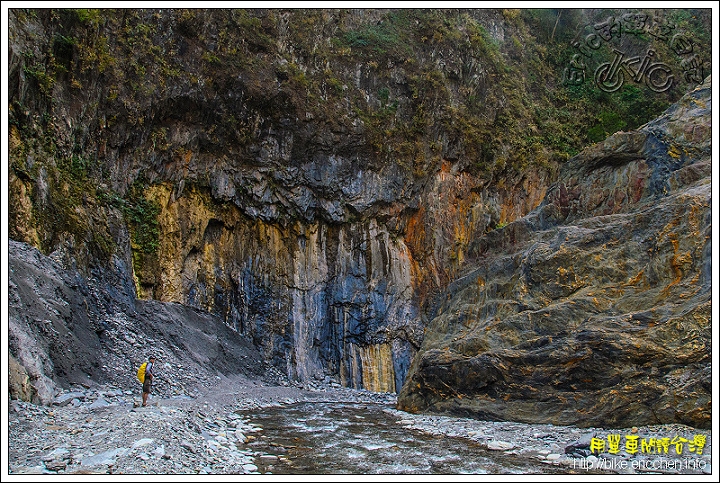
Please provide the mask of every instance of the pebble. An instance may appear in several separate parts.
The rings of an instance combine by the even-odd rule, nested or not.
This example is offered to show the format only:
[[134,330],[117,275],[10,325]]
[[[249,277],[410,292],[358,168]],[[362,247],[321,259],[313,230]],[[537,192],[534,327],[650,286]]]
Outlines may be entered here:
[[50,471],[56,472],[59,471],[66,469],[67,465],[67,463],[63,461],[53,461],[45,463],[45,468]]
[[512,443],[501,441],[491,441],[487,443],[487,448],[490,450],[510,450],[514,448],[516,446]]
[[104,399],[103,398],[99,398],[93,402],[89,407],[90,410],[92,410],[106,407],[112,405]]
[[[493,451],[504,451],[506,455],[514,454],[519,456],[536,458],[540,463],[559,466],[575,473],[589,471],[613,474],[633,474],[638,472],[632,466],[648,467],[664,465],[663,474],[711,474],[711,431],[692,428],[681,424],[671,424],[621,429],[584,428],[544,424],[530,424],[507,422],[489,422],[457,417],[425,414],[410,414],[397,410],[386,410],[398,418],[397,424],[438,437],[452,435],[472,439],[486,445],[487,449]],[[691,440],[693,435],[704,435],[707,439],[701,455],[688,452],[687,446],[681,455],[674,454],[671,447],[669,456],[632,454],[621,451],[616,455],[605,453],[594,455],[589,449],[593,436],[605,440],[609,434],[637,435],[643,438],[658,438],[680,436]]]
[[58,396],[54,399],[54,404],[61,407],[66,405],[74,401],[79,402],[79,398],[85,398],[85,392],[68,392],[70,393],[65,393]]
[[[265,438],[262,425],[240,416],[238,412],[256,408],[315,401],[335,401],[382,404],[394,408],[396,395],[354,390],[315,383],[300,385],[262,385],[239,379],[222,381],[223,393],[211,387],[198,387],[181,396],[151,394],[151,406],[133,409],[133,397],[139,400],[139,393],[112,386],[75,388],[57,395],[52,408],[19,401],[11,401],[8,421],[9,467],[11,474],[66,474],[89,473],[138,474],[270,474],[274,463],[290,464],[286,457],[243,449],[252,439]],[[490,422],[446,416],[407,413],[393,409],[385,409],[397,418],[397,426],[442,437],[452,436],[472,439],[491,451],[503,451],[507,457],[535,458],[539,463],[570,469],[602,467],[601,472],[632,475],[633,468],[605,468],[612,462],[642,460],[636,455],[589,454],[591,437],[604,437],[610,432],[655,436],[693,433],[707,435],[707,443],[699,459],[703,464],[696,469],[695,474],[711,474],[711,432],[678,425],[642,427],[625,431],[505,422]],[[670,469],[659,473],[684,473],[680,469]]]
[[153,455],[158,458],[161,458],[165,456],[166,455],[164,445],[160,445],[160,446],[156,448],[153,452]]
[[132,449],[135,449],[142,446],[147,445],[153,442],[154,440],[150,438],[144,438],[137,441],[132,445]]

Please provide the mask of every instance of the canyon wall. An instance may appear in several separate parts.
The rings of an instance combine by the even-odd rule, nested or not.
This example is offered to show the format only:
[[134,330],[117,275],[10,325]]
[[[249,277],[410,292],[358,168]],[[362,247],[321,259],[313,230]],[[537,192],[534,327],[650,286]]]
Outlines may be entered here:
[[[108,264],[126,266],[125,276],[140,299],[177,302],[209,311],[262,348],[263,357],[299,380],[332,376],[347,386],[397,392],[422,341],[428,307],[463,265],[470,241],[490,228],[526,213],[538,203],[557,167],[557,159],[532,172],[509,169],[500,188],[492,183],[493,166],[513,165],[512,146],[523,136],[493,136],[495,158],[478,157],[478,144],[490,146],[491,124],[505,98],[502,85],[486,82],[501,66],[496,46],[513,27],[499,10],[441,12],[328,10],[322,11],[238,10],[12,10],[9,77],[11,88],[10,235],[85,273]],[[462,100],[469,95],[489,98],[478,110],[485,120],[475,121]],[[453,23],[453,38],[425,36],[446,23]],[[376,39],[376,21],[390,40]],[[371,48],[360,34],[379,43]]]
[[407,411],[430,410],[466,414],[489,419],[611,427],[678,422],[708,429],[711,424],[712,275],[711,270],[711,85],[709,79],[656,120],[633,132],[620,132],[582,152],[563,167],[559,180],[551,187],[542,203],[527,215],[477,241],[467,271],[450,284],[446,300],[431,323],[399,397],[399,406]]
[[[638,127],[702,80],[678,73],[672,88],[660,93],[629,82],[614,96],[592,85],[566,86],[560,77],[572,54],[576,25],[592,29],[605,13],[592,10],[390,9],[10,9],[9,14],[9,238],[34,247],[102,291],[206,311],[236,335],[260,349],[255,355],[297,381],[332,378],[349,387],[401,392],[404,408],[446,410],[442,385],[465,373],[433,373],[435,349],[444,349],[470,310],[487,331],[488,342],[458,350],[464,360],[507,343],[501,324],[520,324],[518,317],[555,320],[541,308],[590,286],[592,277],[608,277],[608,284],[630,283],[621,273],[632,268],[636,282],[658,287],[661,268],[639,261],[590,277],[565,262],[579,255],[551,231],[576,219],[618,214],[682,189],[683,177],[704,170],[676,146],[656,161],[643,134],[619,135],[576,157],[581,148],[625,126]],[[672,273],[683,275],[698,262],[688,246],[705,246],[705,240],[670,234],[706,230],[702,221],[648,236],[678,244]],[[670,11],[679,26],[698,34],[694,46],[708,46],[708,11]],[[630,34],[598,45],[597,63],[617,47],[637,55],[646,45]],[[678,45],[666,40],[655,45],[658,57],[681,66]],[[614,295],[597,290],[587,311],[615,310]],[[645,312],[676,296],[662,290]],[[535,261],[522,263],[503,251],[516,249]],[[65,377],[33,367],[34,372],[65,383]],[[75,325],[88,325],[72,311],[64,316]],[[619,238],[616,257],[624,256],[628,241]],[[705,136],[699,129],[694,140],[704,154]],[[592,254],[598,266],[606,266],[598,245]],[[512,344],[537,337],[523,333],[510,338]],[[21,343],[10,354],[23,367]],[[701,58],[695,71],[709,72],[709,63]],[[602,151],[596,161],[585,161],[594,148]],[[597,238],[612,248],[613,233]],[[505,279],[493,282],[499,262]],[[596,319],[576,314],[572,324]],[[497,409],[477,413],[510,417]],[[525,285],[515,288],[520,266]],[[519,243],[537,239],[531,251]]]

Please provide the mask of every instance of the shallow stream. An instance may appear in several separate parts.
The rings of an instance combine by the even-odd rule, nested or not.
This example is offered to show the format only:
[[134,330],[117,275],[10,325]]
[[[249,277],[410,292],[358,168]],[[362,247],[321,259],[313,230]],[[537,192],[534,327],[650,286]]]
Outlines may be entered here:
[[289,406],[265,408],[239,414],[262,426],[264,431],[247,446],[259,452],[277,457],[267,456],[255,459],[260,473],[279,474],[533,474],[567,473],[567,468],[560,468],[496,451],[488,451],[470,439],[436,436],[403,427],[396,416],[384,410],[393,408],[376,404],[356,403],[300,403]]

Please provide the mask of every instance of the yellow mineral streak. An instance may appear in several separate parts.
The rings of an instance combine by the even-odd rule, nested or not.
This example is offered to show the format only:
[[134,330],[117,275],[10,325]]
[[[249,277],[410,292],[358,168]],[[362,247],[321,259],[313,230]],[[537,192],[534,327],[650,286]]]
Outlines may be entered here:
[[18,214],[15,219],[22,222],[13,227],[15,231],[12,235],[38,248],[41,247],[40,238],[35,227],[36,223],[31,198],[32,188],[30,184],[22,181],[18,177],[11,174],[9,177],[9,188],[10,196],[8,197],[9,201],[10,210]]
[[[215,246],[211,244],[206,244],[203,249],[203,267],[217,267],[221,272],[225,270],[223,259],[218,257],[216,253]],[[214,307],[214,288],[216,284],[216,274],[219,271],[205,269],[206,283],[207,291],[205,304],[206,303],[207,310],[213,311]]]
[[352,368],[353,372],[360,371],[362,379],[362,387],[370,391],[377,392],[395,392],[395,376],[393,366],[391,346],[386,343],[366,346],[350,345],[352,360],[357,361],[359,358],[359,368],[354,363]]
[[[187,190],[183,197],[176,200],[172,198],[172,187],[168,184],[151,186],[145,193],[147,198],[156,201],[160,207],[158,218],[160,232],[159,241],[158,260],[160,271],[159,277],[160,285],[156,290],[156,295],[159,300],[180,302],[184,301],[184,292],[182,284],[185,258],[190,247],[202,246],[201,240],[209,221],[214,215],[202,195],[193,190]],[[213,267],[219,263],[214,250],[203,247],[203,255],[205,267]],[[207,294],[211,299],[213,294]]]

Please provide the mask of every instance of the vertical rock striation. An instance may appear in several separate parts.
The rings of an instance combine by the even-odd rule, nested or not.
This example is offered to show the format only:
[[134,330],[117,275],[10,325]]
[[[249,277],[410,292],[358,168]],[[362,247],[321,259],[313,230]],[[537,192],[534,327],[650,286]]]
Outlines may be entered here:
[[412,257],[405,243],[375,220],[332,226],[324,222],[296,223],[285,226],[250,218],[231,205],[219,205],[211,197],[193,189],[186,189],[184,194],[174,200],[169,187],[156,187],[148,196],[160,206],[160,245],[156,264],[149,266],[149,273],[137,273],[138,291],[143,296],[206,308],[223,317],[229,326],[253,339],[276,364],[287,369],[289,376],[303,380],[336,376],[349,387],[372,387],[393,390],[401,385],[412,357],[421,340],[419,310],[412,285],[411,272]]
[[[141,300],[179,303],[215,315],[238,336],[262,348],[262,357],[294,379],[335,377],[349,387],[398,392],[422,343],[437,344],[438,329],[453,331],[448,304],[469,279],[467,271],[482,259],[507,266],[507,281],[486,274],[464,311],[480,318],[531,315],[554,300],[580,292],[592,275],[569,263],[578,253],[551,232],[589,216],[628,216],[635,206],[678,193],[703,169],[692,149],[706,134],[701,126],[683,133],[685,142],[665,149],[667,123],[610,139],[595,158],[568,164],[562,182],[550,190],[562,164],[588,140],[588,104],[597,101],[583,90],[568,104],[568,90],[557,85],[558,66],[567,62],[543,35],[546,25],[559,25],[557,37],[575,35],[573,23],[594,25],[595,10],[570,11],[561,19],[552,10],[477,9],[9,9],[9,236],[61,261],[62,268]],[[658,111],[692,82],[678,75],[678,84],[665,94],[631,89],[601,107]],[[673,248],[676,290],[697,259],[689,241],[670,228],[652,239]],[[45,373],[13,346],[18,391],[28,393],[23,377]],[[678,21],[704,35],[712,13],[698,10],[695,15],[673,12]],[[495,256],[506,248],[510,252],[541,232],[546,234],[523,261]],[[638,281],[656,286],[664,275],[660,265],[636,265]],[[608,284],[626,282],[620,274],[631,265],[609,269],[602,258],[584,269],[605,270]],[[615,235],[593,226],[599,243],[609,243]],[[602,311],[612,305],[610,294],[595,296]],[[66,317],[84,328],[89,322],[72,311]],[[541,261],[546,257],[563,265],[551,272]],[[522,285],[511,275],[522,264]],[[662,45],[657,57],[670,55],[671,46]],[[675,294],[657,293],[658,305]],[[709,36],[701,35],[695,44],[700,50]],[[425,332],[431,319],[440,328]]]

